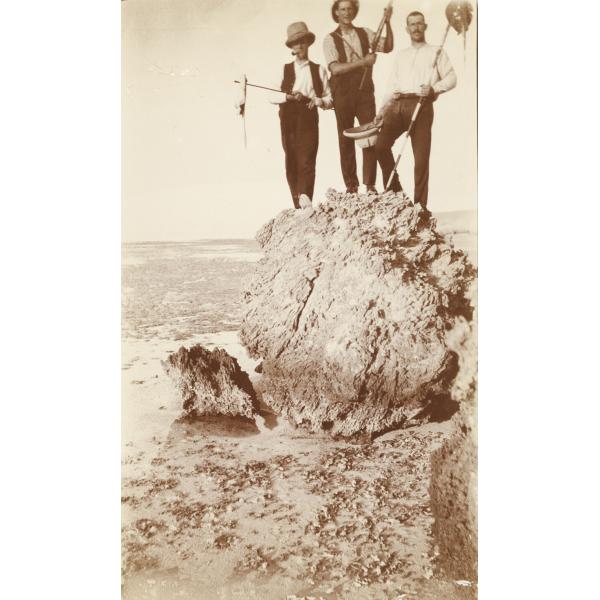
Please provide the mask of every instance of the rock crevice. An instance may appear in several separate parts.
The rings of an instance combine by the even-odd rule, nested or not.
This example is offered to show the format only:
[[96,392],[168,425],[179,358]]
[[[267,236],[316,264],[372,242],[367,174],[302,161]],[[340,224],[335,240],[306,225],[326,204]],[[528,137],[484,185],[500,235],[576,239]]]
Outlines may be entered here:
[[419,414],[433,399],[449,392],[456,371],[447,366],[456,363],[444,337],[458,315],[470,318],[470,305],[465,293],[475,273],[467,257],[436,231],[434,218],[429,220],[402,193],[365,196],[339,194],[330,190],[325,201],[308,214],[297,211],[284,211],[260,230],[256,237],[265,254],[244,294],[245,315],[240,336],[251,356],[263,359],[262,398],[288,420],[313,430],[326,430],[335,435],[373,434],[404,424],[409,416]]

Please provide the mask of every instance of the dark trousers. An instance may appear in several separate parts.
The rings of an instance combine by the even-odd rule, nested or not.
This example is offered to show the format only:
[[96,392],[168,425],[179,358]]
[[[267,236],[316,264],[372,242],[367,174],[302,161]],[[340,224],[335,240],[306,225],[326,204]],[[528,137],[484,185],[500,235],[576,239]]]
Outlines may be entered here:
[[[410,121],[418,100],[417,98],[395,99],[385,112],[383,124],[375,147],[377,158],[381,167],[385,186],[394,167],[395,162],[391,149],[395,141],[403,132],[407,131]],[[428,197],[429,162],[431,144],[431,129],[434,115],[433,106],[431,100],[426,100],[422,106],[413,127],[411,135],[411,142],[414,158],[414,176],[415,184],[414,201],[426,208]],[[391,189],[398,192],[402,189],[396,173],[392,181]]]
[[[359,183],[357,175],[355,141],[342,135],[344,130],[355,126],[355,117],[360,124],[370,123],[374,118],[376,113],[374,96],[372,91],[363,91],[353,90],[345,93],[339,93],[334,96],[334,105],[337,123],[341,168],[344,181],[347,188],[358,187]],[[376,179],[377,159],[374,147],[363,149],[363,183],[368,186],[375,185]]]
[[318,149],[319,138],[318,133],[318,114],[316,108],[309,110],[305,104],[288,102],[281,106],[280,113],[282,144],[285,155],[286,176],[295,208],[299,208],[299,196],[304,193],[312,200],[314,190],[316,157]]

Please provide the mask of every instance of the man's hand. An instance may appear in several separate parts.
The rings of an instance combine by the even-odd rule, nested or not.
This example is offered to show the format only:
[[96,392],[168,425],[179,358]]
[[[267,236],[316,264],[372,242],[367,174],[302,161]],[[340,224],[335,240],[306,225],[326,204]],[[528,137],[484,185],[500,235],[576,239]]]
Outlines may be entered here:
[[311,99],[308,104],[308,109],[311,110],[316,107],[322,107],[323,105],[323,100],[320,98],[314,97],[316,98]]
[[373,54],[369,54],[362,59],[362,63],[364,67],[369,67],[374,65],[376,61],[377,57],[375,53],[371,53]]
[[382,126],[385,119],[385,115],[393,100],[389,100],[387,103],[380,107],[380,108],[375,117],[373,121],[373,124],[378,126]]
[[291,101],[296,101],[300,102],[303,101],[304,97],[300,92],[295,92],[291,94],[286,94],[286,100]]
[[423,97],[427,97],[432,94],[432,88],[430,85],[422,84],[420,90],[417,94],[418,96]]
[[393,11],[393,10],[392,6],[387,6],[389,7],[384,8],[384,16],[387,22],[389,22],[391,18]]

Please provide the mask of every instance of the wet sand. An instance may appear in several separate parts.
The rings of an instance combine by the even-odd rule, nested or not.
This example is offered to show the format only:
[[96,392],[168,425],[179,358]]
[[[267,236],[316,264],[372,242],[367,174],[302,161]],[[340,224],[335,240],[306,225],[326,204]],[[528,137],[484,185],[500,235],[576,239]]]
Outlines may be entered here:
[[[358,445],[296,430],[267,411],[254,422],[244,419],[213,418],[188,422],[179,420],[180,407],[159,361],[173,346],[159,342],[151,359],[130,358],[124,385],[129,387],[129,411],[124,415],[123,482],[123,595],[124,599],[161,598],[379,598],[428,598],[469,597],[470,588],[434,579],[435,555],[430,533],[432,522],[429,504],[430,453],[449,435],[449,422],[384,434],[369,445]],[[248,367],[254,365],[235,341],[235,331],[201,337],[207,347],[217,342]]]
[[[255,363],[238,343],[236,331],[209,333],[170,342],[167,330],[148,339],[127,339],[123,349],[122,567],[123,596],[125,600],[186,598],[203,599],[255,598],[264,599],[398,599],[405,598],[444,599],[476,597],[474,583],[447,581],[437,575],[435,568],[436,551],[431,535],[432,518],[429,501],[430,455],[450,433],[449,421],[388,433],[363,446],[295,429],[266,409],[256,420],[210,418],[193,422],[180,420],[181,405],[159,362],[182,345],[219,346],[237,358],[242,368],[254,377]],[[460,216],[447,225],[473,251],[475,245],[470,223],[460,231]]]

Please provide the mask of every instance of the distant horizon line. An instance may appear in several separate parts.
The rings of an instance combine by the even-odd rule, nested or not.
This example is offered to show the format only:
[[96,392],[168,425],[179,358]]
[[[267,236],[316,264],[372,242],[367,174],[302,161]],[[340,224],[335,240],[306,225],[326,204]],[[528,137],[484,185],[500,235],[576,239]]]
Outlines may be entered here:
[[[254,237],[247,238],[235,237],[225,237],[213,238],[209,237],[201,238],[170,239],[125,240],[122,236],[121,241],[121,245],[135,244],[178,243],[191,243],[207,241],[256,241]],[[464,209],[462,210],[437,211],[432,214],[434,215],[439,214],[464,213],[476,213],[478,209]]]
[[223,242],[227,241],[231,242],[238,241],[257,241],[253,238],[196,238],[194,239],[181,239],[147,240],[121,240],[121,245],[133,244],[172,243],[184,243],[207,242],[217,242],[215,241]]

